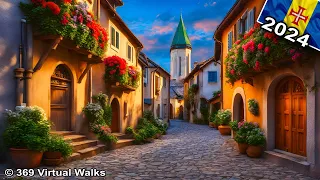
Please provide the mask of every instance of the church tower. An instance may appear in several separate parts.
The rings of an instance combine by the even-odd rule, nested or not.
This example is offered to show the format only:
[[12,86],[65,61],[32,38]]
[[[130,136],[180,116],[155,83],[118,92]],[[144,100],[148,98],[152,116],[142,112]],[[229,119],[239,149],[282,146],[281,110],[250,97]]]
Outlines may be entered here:
[[190,73],[191,69],[191,54],[192,48],[190,40],[187,34],[185,26],[183,21],[182,14],[180,17],[180,21],[175,33],[171,46],[170,52],[171,60],[171,70],[170,68],[171,79],[174,80],[182,82],[183,79]]

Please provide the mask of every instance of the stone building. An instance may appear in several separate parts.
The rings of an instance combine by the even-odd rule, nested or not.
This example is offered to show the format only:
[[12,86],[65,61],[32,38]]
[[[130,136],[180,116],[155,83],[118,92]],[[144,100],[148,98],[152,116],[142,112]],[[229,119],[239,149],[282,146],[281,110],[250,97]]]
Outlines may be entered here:
[[[108,93],[113,111],[112,132],[123,132],[127,126],[135,126],[143,111],[143,89],[142,76],[140,79],[140,85],[135,89],[124,87],[112,86],[104,81],[103,76],[105,71],[103,62],[103,58],[92,55],[91,53],[76,46],[67,39],[59,36],[41,36],[37,34],[25,20],[24,16],[19,7],[19,0],[1,2],[0,12],[7,15],[0,19],[0,24],[6,24],[6,28],[0,28],[0,40],[1,44],[0,53],[1,62],[0,79],[2,83],[1,89],[0,106],[0,112],[2,112],[6,109],[14,109],[16,105],[38,106],[44,109],[48,117],[54,124],[51,129],[54,131],[71,131],[77,134],[88,135],[88,123],[85,119],[82,113],[82,109],[87,103],[91,101],[91,96],[100,92]],[[104,57],[116,55],[125,59],[128,64],[134,66],[142,73],[145,64],[138,62],[139,53],[143,47],[141,43],[130,30],[117,13],[116,8],[123,5],[122,0],[108,0],[104,1],[96,0],[82,0],[89,5],[89,7],[100,23],[107,31],[109,35],[108,49]],[[1,134],[6,126],[5,119],[2,113],[0,113],[0,132]],[[30,3],[27,0],[22,2]],[[82,147],[90,147],[86,145]]]
[[[221,60],[222,64],[221,68],[222,80],[222,109],[231,109],[233,116],[233,120],[242,120],[259,123],[260,127],[264,130],[267,140],[266,149],[265,153],[266,157],[276,162],[295,169],[301,172],[315,175],[320,173],[320,115],[318,110],[320,91],[312,91],[312,87],[316,87],[320,79],[319,68],[319,53],[315,51],[307,55],[315,55],[308,59],[307,63],[295,62],[290,59],[285,62],[279,63],[269,67],[262,67],[260,72],[252,74],[246,74],[242,80],[237,80],[232,86],[228,81],[225,62],[229,51],[237,40],[239,40],[239,35],[248,32],[254,25],[264,4],[265,1],[255,0],[251,1],[241,0],[237,0],[234,5],[218,27],[214,34],[215,44],[215,59]],[[255,99],[259,106],[259,115],[253,115],[248,108],[248,99]],[[275,61],[281,61],[276,58]]]
[[218,103],[213,104],[212,108],[210,108],[209,100],[215,97],[213,97],[214,92],[220,91],[221,87],[220,69],[221,69],[219,62],[215,62],[214,57],[199,63],[194,63],[194,67],[190,74],[188,74],[184,80],[184,87],[185,97],[188,97],[188,92],[189,88],[193,85],[197,85],[198,88],[194,98],[194,105],[186,108],[187,114],[187,118],[189,122],[193,123],[195,118],[198,119],[203,117],[200,111],[201,106],[207,106],[209,112],[214,106],[217,111],[220,107],[219,101],[215,101]]
[[181,14],[180,20],[173,39],[170,50],[171,64],[170,75],[171,73],[170,94],[170,111],[172,115],[170,118],[174,119],[176,118],[185,119],[184,111],[184,107],[183,94],[184,96],[183,82],[184,78],[190,73],[191,69],[191,54],[192,48],[191,43],[189,38]]
[[170,74],[160,66],[150,59],[143,53],[140,53],[140,57],[139,58],[143,61],[145,58],[148,63],[148,64],[144,72],[144,78],[143,82],[144,86],[144,110],[152,111],[156,118],[160,118],[168,122],[170,113],[169,107],[170,101]]

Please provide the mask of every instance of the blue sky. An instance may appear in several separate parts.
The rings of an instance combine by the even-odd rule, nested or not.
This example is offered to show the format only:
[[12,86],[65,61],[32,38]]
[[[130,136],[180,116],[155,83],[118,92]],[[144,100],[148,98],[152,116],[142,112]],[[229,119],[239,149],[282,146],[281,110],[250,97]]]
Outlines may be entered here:
[[179,22],[180,13],[182,12],[183,17],[186,28],[193,47],[192,54],[192,62],[205,60],[213,56],[213,38],[214,31],[229,10],[235,2],[235,0],[152,0],[123,0],[124,4],[122,7],[118,7],[117,11],[129,27],[144,45],[143,52],[151,59],[160,65],[168,71],[170,71],[170,46],[177,26]]

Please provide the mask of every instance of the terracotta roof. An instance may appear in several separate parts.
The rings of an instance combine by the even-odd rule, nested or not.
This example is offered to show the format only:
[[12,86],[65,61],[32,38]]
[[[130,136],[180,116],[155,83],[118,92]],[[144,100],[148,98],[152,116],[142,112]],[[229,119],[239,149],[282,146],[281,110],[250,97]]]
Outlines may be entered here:
[[216,58],[213,57],[209,58],[210,59],[204,61],[197,64],[190,73],[191,74],[188,74],[184,80],[184,82],[186,82],[191,79],[194,75],[195,74],[199,71],[201,70],[209,64],[215,61],[215,59]]
[[[113,17],[110,18],[114,18],[120,25],[127,34],[128,32],[128,34],[134,41],[138,46],[138,47],[143,48],[143,44],[140,41],[133,33],[128,27],[125,23],[121,18],[119,15],[108,1],[109,0],[103,0],[102,3],[107,9],[112,15],[113,13]],[[120,2],[122,2],[121,0]]]
[[177,28],[171,45],[171,49],[189,48],[193,47],[191,45],[191,44],[190,40],[186,31],[186,30],[181,14],[180,19],[180,21]]
[[221,43],[220,45],[218,41],[221,41],[223,30],[228,27],[241,12],[244,8],[246,4],[250,2],[251,1],[245,0],[237,0],[233,6],[229,11],[225,17],[219,25],[216,30],[213,37],[215,41],[215,47],[214,51],[215,56],[214,56],[216,60],[220,60],[221,50]]

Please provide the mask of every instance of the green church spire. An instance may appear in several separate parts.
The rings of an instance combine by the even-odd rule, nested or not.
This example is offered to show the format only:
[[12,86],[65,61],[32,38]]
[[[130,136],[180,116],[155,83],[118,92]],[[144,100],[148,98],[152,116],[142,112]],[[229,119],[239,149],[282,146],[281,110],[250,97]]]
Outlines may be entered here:
[[171,49],[176,49],[191,48],[191,43],[186,31],[186,29],[183,20],[182,15],[181,13],[180,20],[180,21],[175,33],[171,46]]

